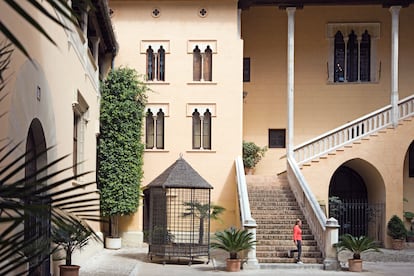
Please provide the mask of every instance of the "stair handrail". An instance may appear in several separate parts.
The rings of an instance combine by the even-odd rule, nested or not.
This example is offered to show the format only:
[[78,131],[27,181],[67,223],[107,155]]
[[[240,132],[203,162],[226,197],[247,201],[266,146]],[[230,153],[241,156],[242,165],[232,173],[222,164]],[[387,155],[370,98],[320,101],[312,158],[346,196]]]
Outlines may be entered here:
[[[392,125],[391,114],[392,105],[388,105],[368,114],[345,124],[312,139],[295,147],[293,151],[296,162],[300,165],[319,157],[325,155],[330,152],[354,141],[374,133],[391,125]],[[399,121],[414,115],[414,94],[399,101],[398,105],[399,117]]]
[[237,185],[240,213],[241,219],[241,223],[243,227],[257,227],[256,221],[252,218],[249,200],[248,195],[246,179],[244,172],[244,167],[242,157],[238,156],[235,161],[236,169]]
[[306,218],[306,220],[318,245],[318,246],[322,253],[322,257],[325,258],[326,254],[325,250],[326,246],[326,224],[327,218],[325,214],[322,210],[314,195],[310,189],[299,167],[294,158],[288,156],[287,158],[288,164],[287,169],[287,173],[288,181],[302,212]]
[[[246,229],[253,235],[253,239],[256,240],[256,233],[257,223],[253,218],[251,214],[250,204],[249,202],[248,193],[243,161],[241,156],[237,156],[235,162],[236,169],[237,185],[239,204],[241,224],[245,230]],[[254,245],[247,253],[245,267],[247,269],[256,269],[260,268],[260,266],[256,254],[256,246]]]

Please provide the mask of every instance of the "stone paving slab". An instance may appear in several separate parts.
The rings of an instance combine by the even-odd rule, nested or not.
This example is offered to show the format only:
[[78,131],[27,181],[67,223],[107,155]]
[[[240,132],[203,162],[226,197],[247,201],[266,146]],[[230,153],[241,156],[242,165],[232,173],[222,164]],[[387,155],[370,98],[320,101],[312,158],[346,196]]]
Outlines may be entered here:
[[[165,263],[160,259],[149,260],[148,255],[148,247],[144,246],[137,248],[123,248],[119,250],[114,250],[104,249],[87,260],[81,265],[80,276],[160,276],[164,275],[195,276],[214,275],[219,276],[230,275],[224,268],[224,260],[227,254],[217,253],[211,255],[215,258],[209,261],[205,258],[199,259],[199,262],[195,261],[189,266],[188,260],[182,259],[172,262],[166,261]],[[364,254],[363,272],[359,273],[351,272],[347,271],[347,260],[350,255],[342,251],[338,257],[344,269],[337,271],[326,271],[305,265],[287,264],[289,268],[281,266],[276,266],[272,268],[266,268],[250,270],[245,269],[239,272],[230,273],[233,276],[244,275],[273,276],[278,275],[285,276],[297,276],[301,275],[306,276],[340,276],[344,275],[351,276],[361,275],[366,276],[382,275],[403,276],[414,275],[414,249],[408,249],[399,251],[383,249],[381,253],[373,252]]]

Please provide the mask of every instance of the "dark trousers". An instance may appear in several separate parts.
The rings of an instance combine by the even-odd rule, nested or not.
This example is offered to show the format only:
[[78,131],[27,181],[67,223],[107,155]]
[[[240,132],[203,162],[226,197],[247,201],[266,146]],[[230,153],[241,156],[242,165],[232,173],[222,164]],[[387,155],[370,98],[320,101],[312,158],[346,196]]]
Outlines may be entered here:
[[299,261],[301,260],[302,246],[302,242],[301,240],[297,240],[297,249],[295,250],[291,250],[292,258],[294,254],[292,253],[297,252],[298,252],[298,255],[297,260]]

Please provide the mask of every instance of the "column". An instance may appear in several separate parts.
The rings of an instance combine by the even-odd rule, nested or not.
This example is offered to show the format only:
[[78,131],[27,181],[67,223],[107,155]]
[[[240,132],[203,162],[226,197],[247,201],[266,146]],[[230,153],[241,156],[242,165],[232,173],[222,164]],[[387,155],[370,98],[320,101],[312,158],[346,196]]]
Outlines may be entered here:
[[295,17],[294,19],[296,8],[294,7],[288,7],[286,9],[288,16],[288,30],[287,61],[287,106],[288,110],[287,137],[287,154],[288,158],[293,157],[294,137],[294,29]]
[[392,17],[392,22],[391,31],[392,29],[391,38],[392,47],[391,50],[391,104],[392,108],[391,113],[391,120],[394,127],[396,127],[398,123],[398,102],[399,98],[398,91],[398,57],[399,23],[399,13],[402,6],[391,6],[389,10],[390,10]]

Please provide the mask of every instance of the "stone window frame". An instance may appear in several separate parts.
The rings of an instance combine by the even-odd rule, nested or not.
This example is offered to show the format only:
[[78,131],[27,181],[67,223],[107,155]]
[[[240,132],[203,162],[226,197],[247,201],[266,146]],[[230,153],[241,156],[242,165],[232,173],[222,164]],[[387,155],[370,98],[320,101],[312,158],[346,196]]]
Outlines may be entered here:
[[[367,83],[375,83],[379,82],[381,66],[381,63],[378,59],[377,54],[377,45],[380,38],[380,22],[333,22],[327,23],[326,34],[326,38],[329,42],[329,49],[327,66],[328,74],[327,82],[330,84],[344,84]],[[342,82],[334,82],[335,67],[334,60],[335,40],[335,36],[338,31],[340,31],[344,37],[344,40],[353,30],[359,39],[360,39],[367,30],[371,38],[370,61],[370,81],[363,82],[359,81],[355,82],[347,82],[346,80]]]

